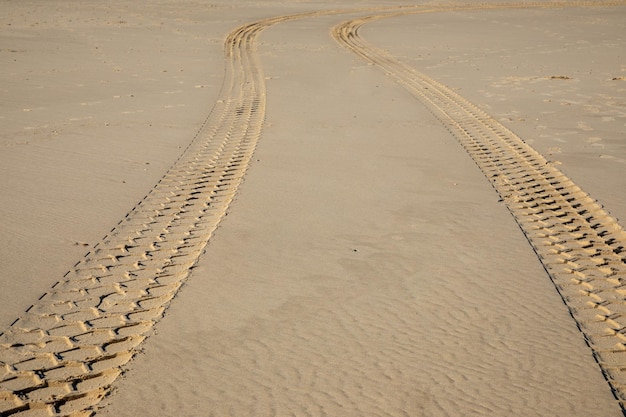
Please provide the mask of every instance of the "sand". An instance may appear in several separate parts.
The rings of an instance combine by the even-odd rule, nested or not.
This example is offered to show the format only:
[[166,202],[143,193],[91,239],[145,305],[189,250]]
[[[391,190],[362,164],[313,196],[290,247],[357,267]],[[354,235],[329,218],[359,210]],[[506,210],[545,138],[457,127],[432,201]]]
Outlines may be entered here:
[[[385,13],[378,10],[311,16],[270,25],[256,38],[241,34],[241,42],[259,41],[247,55],[234,46],[224,58],[224,39],[234,28],[256,20],[302,12],[392,6],[401,3],[289,2],[148,2],[143,5],[47,2],[3,2],[0,23],[1,168],[0,319],[0,388],[0,413],[43,415],[79,415],[83,410],[104,416],[178,415],[195,416],[295,415],[390,416],[557,416],[622,415],[619,341],[621,294],[620,240],[610,241],[607,265],[579,256],[573,276],[587,280],[572,287],[549,256],[524,228],[529,226],[512,201],[503,198],[463,147],[454,128],[443,125],[411,88],[398,85],[398,74],[354,54],[330,36],[332,27],[360,16]],[[359,29],[358,38],[386,52],[399,75],[406,66],[444,84],[517,135],[605,208],[598,219],[626,218],[624,129],[626,125],[623,4],[603,7],[455,10],[405,14],[369,22]],[[119,246],[119,236],[159,228],[162,221],[175,230],[144,251],[141,237]],[[206,150],[199,145],[210,136],[244,139],[242,145]],[[194,166],[185,159],[204,154],[214,164]],[[577,254],[557,237],[558,255]],[[132,273],[112,282],[124,265],[133,265]],[[194,209],[209,195],[211,203],[199,216]],[[171,251],[156,270],[150,265],[167,250]],[[169,167],[190,177],[169,178]],[[235,61],[232,79],[223,66]],[[191,218],[189,232],[177,231]],[[118,248],[113,260],[103,251]],[[606,275],[596,280],[593,267]]]

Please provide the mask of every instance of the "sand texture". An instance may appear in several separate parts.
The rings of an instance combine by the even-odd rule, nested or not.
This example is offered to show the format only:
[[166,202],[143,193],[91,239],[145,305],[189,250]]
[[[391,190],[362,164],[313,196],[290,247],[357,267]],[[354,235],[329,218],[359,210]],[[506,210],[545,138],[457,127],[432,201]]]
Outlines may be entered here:
[[0,416],[58,416],[624,416],[626,412],[626,231],[626,142],[626,2],[442,3],[299,1],[188,2],[180,0],[136,2],[0,2],[0,174],[2,239],[0,243]]

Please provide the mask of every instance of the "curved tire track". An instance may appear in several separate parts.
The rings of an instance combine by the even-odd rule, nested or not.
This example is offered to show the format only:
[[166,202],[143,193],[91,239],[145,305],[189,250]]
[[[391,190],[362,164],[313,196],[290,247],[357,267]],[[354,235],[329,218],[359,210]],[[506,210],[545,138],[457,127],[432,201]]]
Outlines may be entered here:
[[265,91],[263,74],[255,52],[255,39],[260,31],[279,20],[270,19],[245,25],[232,32],[226,41],[227,70],[219,100],[188,148],[144,199],[58,282],[5,331],[0,334],[0,416],[76,416],[91,415],[99,402],[109,392],[111,384],[121,373],[121,367],[128,362],[183,283],[227,209],[242,178],[260,134],[265,111]]
[[[360,27],[374,20],[415,12],[405,11],[398,13],[373,15],[348,21],[334,28],[332,34],[337,41],[367,61],[379,67],[391,78],[424,103],[471,156],[505,203],[536,253],[576,322],[614,395],[626,416],[626,232],[599,204],[548,161],[519,137],[480,109],[442,84],[402,63],[391,56],[365,42],[359,35]],[[622,1],[602,3],[563,3],[544,5],[530,4],[531,7],[552,7],[625,5]]]
[[[122,373],[122,367],[130,360],[181,287],[227,209],[241,181],[260,135],[265,112],[265,88],[263,72],[256,52],[256,37],[266,28],[277,23],[300,18],[342,13],[347,11],[330,10],[274,17],[243,25],[231,32],[225,42],[226,70],[224,82],[217,103],[185,151],[148,195],[136,206],[58,282],[7,329],[0,334],[0,416],[34,417],[39,416],[90,416],[110,390],[112,382]],[[384,10],[390,8],[364,8],[360,11]]]
[[[274,24],[300,18],[342,13],[338,9],[274,17],[246,24],[231,32],[225,41],[226,71],[221,93],[215,106],[185,151],[148,195],[136,206],[58,282],[7,329],[0,334],[0,416],[84,416],[92,414],[143,341],[181,287],[227,209],[241,181],[260,135],[265,113],[265,87],[263,74],[256,51],[256,38],[261,31]],[[381,10],[386,8],[367,8],[361,10]]]
[[[276,17],[244,25],[232,32],[225,41],[227,69],[219,100],[188,148],[147,196],[58,282],[6,330],[0,334],[0,416],[90,416],[152,328],[187,277],[228,207],[244,174],[261,131],[265,109],[265,91],[263,75],[256,53],[256,36],[268,26],[292,19],[340,13],[389,10],[400,10],[399,14],[431,11],[460,10],[494,7],[513,7],[509,5],[474,5],[449,8],[402,7],[323,11]],[[343,32],[354,41],[360,41],[355,32],[361,24],[384,15],[376,15],[334,33],[339,40]],[[412,77],[397,61],[389,59],[398,81],[412,87],[401,75]],[[375,50],[361,45],[352,49],[370,53]],[[452,119],[448,123],[456,133],[458,119]],[[549,235],[548,240],[559,243],[559,235]],[[372,61],[380,65],[382,54]],[[504,182],[506,177],[498,175],[498,182]]]

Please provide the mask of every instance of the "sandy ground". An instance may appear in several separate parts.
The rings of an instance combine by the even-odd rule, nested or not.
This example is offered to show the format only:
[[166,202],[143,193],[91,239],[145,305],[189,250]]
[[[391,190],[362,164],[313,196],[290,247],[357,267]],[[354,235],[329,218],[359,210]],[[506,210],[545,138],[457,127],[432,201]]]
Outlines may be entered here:
[[[381,72],[333,41],[329,29],[357,13],[301,19],[272,26],[260,35],[258,52],[266,81],[267,105],[264,128],[249,170],[227,215],[167,312],[95,414],[105,416],[323,416],[485,416],[623,416],[584,339],[533,250],[488,181],[452,135],[418,101]],[[224,74],[223,41],[228,32],[247,21],[303,11],[354,8],[344,2],[212,2],[152,1],[145,4],[2,1],[0,21],[0,192],[0,229],[0,326],[4,329],[45,293],[155,185],[192,139],[218,98]],[[458,92],[516,132],[619,218],[626,219],[626,142],[625,6],[601,8],[460,11],[400,16],[371,23],[360,34],[368,41]]]

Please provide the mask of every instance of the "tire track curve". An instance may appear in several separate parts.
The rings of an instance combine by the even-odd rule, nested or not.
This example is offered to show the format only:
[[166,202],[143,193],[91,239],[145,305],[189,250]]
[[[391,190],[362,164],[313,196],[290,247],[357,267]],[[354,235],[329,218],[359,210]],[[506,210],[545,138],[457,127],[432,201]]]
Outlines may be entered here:
[[[364,41],[358,33],[363,25],[379,19],[420,12],[403,11],[398,13],[378,14],[347,21],[333,28],[332,35],[338,42],[367,61],[381,68],[386,74],[427,106],[464,148],[482,171],[506,205],[538,257],[574,319],[621,408],[626,416],[626,233],[616,220],[597,202],[518,136],[473,104],[442,84],[412,68]],[[623,0],[611,2],[551,3],[546,7],[613,6],[626,4]],[[522,4],[521,7],[545,7],[547,5]],[[484,8],[503,8],[499,6],[488,5]]]
[[[153,189],[98,243],[6,330],[0,332],[0,416],[35,417],[41,416],[72,417],[93,415],[100,401],[111,391],[111,384],[122,372],[122,367],[130,361],[190,273],[232,200],[244,174],[261,133],[266,103],[264,75],[257,54],[257,35],[269,26],[294,19],[349,12],[345,10],[325,10],[274,17],[242,25],[230,33],[225,40],[226,71],[219,99],[188,147]],[[389,11],[389,7],[370,7],[348,11]]]
[[[256,53],[256,39],[259,33],[271,25],[299,18],[354,12],[397,10],[401,13],[428,11],[422,6],[321,11],[276,17],[246,24],[231,32],[225,41],[226,69],[224,83],[217,103],[186,150],[148,195],[135,207],[58,282],[7,329],[0,334],[0,416],[36,417],[41,416],[91,416],[125,365],[132,357],[184,282],[228,207],[242,179],[261,132],[266,104],[263,72]],[[457,10],[474,9],[478,6],[458,6]]]
[[243,176],[261,132],[266,105],[263,73],[256,54],[256,37],[261,30],[281,19],[270,19],[244,25],[232,32],[225,41],[226,73],[219,100],[188,147],[153,189],[97,244],[0,336],[0,415],[25,417],[46,416],[82,416],[91,415],[125,365],[131,358],[184,282],[231,202]]

